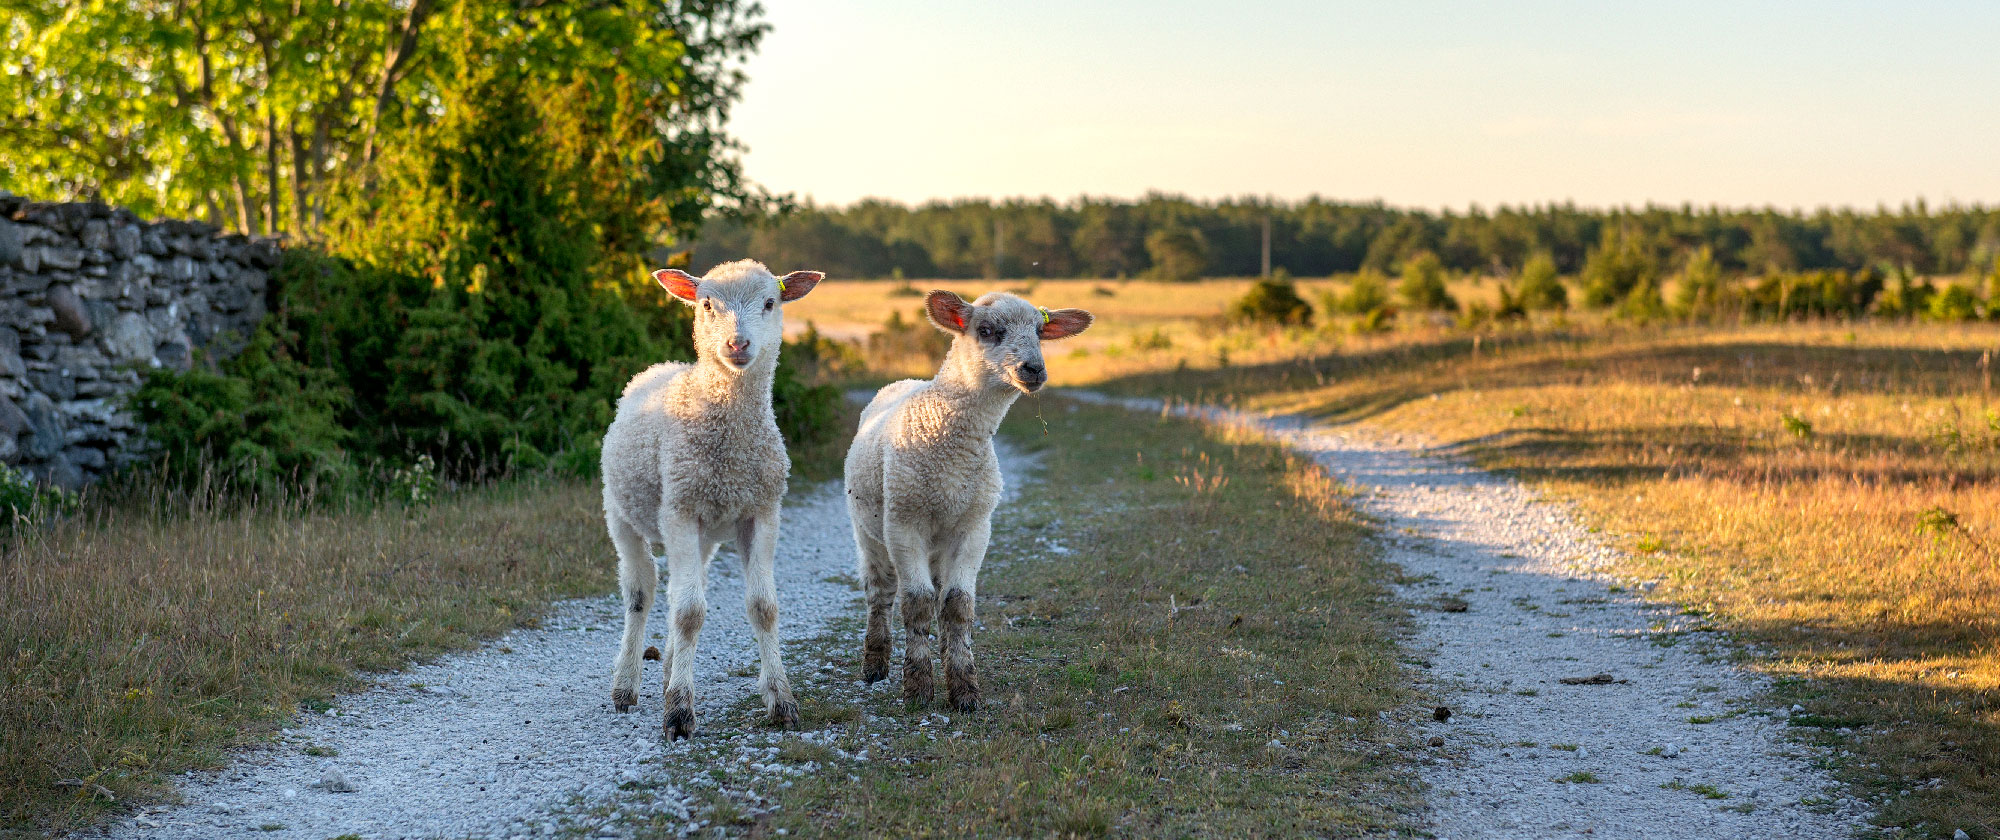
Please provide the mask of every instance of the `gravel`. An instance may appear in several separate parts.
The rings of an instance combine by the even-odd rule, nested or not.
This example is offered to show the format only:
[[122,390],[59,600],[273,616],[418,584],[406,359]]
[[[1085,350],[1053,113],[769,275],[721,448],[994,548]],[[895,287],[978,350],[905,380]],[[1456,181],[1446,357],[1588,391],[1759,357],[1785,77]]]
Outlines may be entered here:
[[[1812,763],[1828,757],[1785,735],[1790,709],[1767,708],[1765,679],[1721,660],[1736,650],[1728,638],[1662,606],[1648,603],[1609,574],[1621,559],[1619,551],[1585,529],[1569,506],[1543,501],[1516,481],[1429,453],[1417,439],[1342,434],[1291,416],[1266,416],[1175,403],[1170,410],[1214,422],[1253,426],[1322,463],[1359,491],[1358,507],[1381,522],[1387,558],[1405,572],[1400,594],[1412,606],[1419,633],[1413,645],[1434,703],[1400,711],[1429,794],[1428,828],[1437,838],[1536,837],[1728,838],[1837,837],[1851,834],[1866,823],[1870,808],[1845,794]],[[1069,392],[1085,400],[1159,413],[1162,402]],[[1435,705],[1449,707],[1448,722],[1436,721]]]
[[[618,715],[609,702],[609,668],[622,628],[621,603],[614,593],[556,604],[539,629],[519,630],[473,651],[380,677],[374,689],[341,698],[324,713],[307,713],[271,745],[247,750],[222,772],[188,774],[181,782],[182,805],[149,808],[93,833],[108,838],[208,838],[234,836],[316,840],[352,833],[364,838],[451,837],[629,836],[639,824],[684,835],[705,826],[704,806],[719,792],[753,813],[761,801],[752,790],[819,767],[815,762],[786,764],[778,759],[780,745],[792,740],[829,745],[836,731],[780,732],[764,728],[755,683],[757,652],[742,605],[741,564],[726,546],[710,566],[709,611],[697,652],[697,732],[693,739],[670,745],[662,741],[661,671],[650,667],[636,711]],[[783,512],[776,570],[784,638],[801,639],[825,633],[834,618],[860,610],[853,543],[841,484],[833,482],[792,494]],[[1030,460],[1002,448],[1009,484],[1019,484]],[[805,670],[830,668],[827,663],[797,661],[786,654],[796,685]],[[665,613],[656,609],[647,632],[663,639]],[[616,562],[606,540],[604,562]]]

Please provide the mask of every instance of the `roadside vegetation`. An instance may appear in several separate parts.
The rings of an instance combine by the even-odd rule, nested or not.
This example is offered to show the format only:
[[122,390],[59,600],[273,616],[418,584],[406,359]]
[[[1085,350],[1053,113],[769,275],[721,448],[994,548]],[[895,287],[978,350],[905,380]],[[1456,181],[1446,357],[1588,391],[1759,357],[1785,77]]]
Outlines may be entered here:
[[757,831],[784,827],[794,836],[1342,836],[1393,832],[1408,826],[1418,797],[1393,726],[1377,716],[1414,698],[1396,646],[1400,612],[1384,587],[1390,575],[1337,485],[1319,467],[1255,438],[1197,424],[1045,398],[1020,404],[1002,433],[1040,456],[1039,476],[996,522],[996,541],[982,576],[975,650],[988,704],[970,715],[906,709],[896,691],[858,692],[859,635],[841,631],[803,644],[839,668],[812,676],[807,722],[844,732],[833,744],[844,753],[873,750],[867,761],[839,761],[765,794],[780,806]]

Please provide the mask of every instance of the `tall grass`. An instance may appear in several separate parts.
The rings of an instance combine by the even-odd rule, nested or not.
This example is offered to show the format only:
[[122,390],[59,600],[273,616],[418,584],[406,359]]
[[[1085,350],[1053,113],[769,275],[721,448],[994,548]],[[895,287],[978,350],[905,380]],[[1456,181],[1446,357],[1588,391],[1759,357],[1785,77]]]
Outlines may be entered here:
[[434,504],[325,505],[304,496],[231,499],[214,481],[179,487],[140,485],[86,500],[82,513],[0,537],[0,610],[0,828],[59,831],[86,825],[119,801],[162,796],[173,773],[220,764],[229,748],[265,737],[295,714],[362,684],[360,672],[394,668],[533,621],[549,599],[607,592],[612,584],[594,482],[522,479],[445,496]]

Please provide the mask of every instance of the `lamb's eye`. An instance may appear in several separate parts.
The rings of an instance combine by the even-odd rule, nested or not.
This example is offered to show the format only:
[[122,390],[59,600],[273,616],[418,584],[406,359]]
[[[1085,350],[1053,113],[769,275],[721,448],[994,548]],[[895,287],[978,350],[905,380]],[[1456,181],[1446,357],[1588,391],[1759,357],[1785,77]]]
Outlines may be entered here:
[[768,312],[772,310],[775,304],[775,300],[768,297],[764,304],[764,311]]
[[712,302],[708,299],[703,299],[701,302],[702,309],[705,311],[712,311]]

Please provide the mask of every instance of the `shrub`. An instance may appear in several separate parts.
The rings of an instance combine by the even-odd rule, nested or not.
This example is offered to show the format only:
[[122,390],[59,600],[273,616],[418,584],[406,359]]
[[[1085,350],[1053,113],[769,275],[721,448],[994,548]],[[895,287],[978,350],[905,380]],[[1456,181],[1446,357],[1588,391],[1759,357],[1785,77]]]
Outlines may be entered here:
[[1519,280],[1519,294],[1516,300],[1523,309],[1540,311],[1566,309],[1568,302],[1567,290],[1559,279],[1557,267],[1552,257],[1545,252],[1535,254],[1523,265]]
[[1458,305],[1446,289],[1444,269],[1440,260],[1435,254],[1425,251],[1412,257],[1404,263],[1398,287],[1398,293],[1411,308],[1420,310],[1437,311],[1455,311]]
[[1312,306],[1299,296],[1295,285],[1286,272],[1280,270],[1269,277],[1258,280],[1242,297],[1232,303],[1229,311],[1232,318],[1244,321],[1306,326],[1312,324],[1313,312]]
[[1959,322],[1978,319],[1978,298],[1974,290],[1964,284],[1953,283],[1931,298],[1926,314],[1931,320],[1945,322]]
[[1621,303],[1629,298],[1635,288],[1648,281],[1657,281],[1657,268],[1652,257],[1635,237],[1620,234],[1614,229],[1607,229],[1598,248],[1589,253],[1582,270],[1583,298],[1585,305],[1601,308]]
[[1712,248],[1704,246],[1691,254],[1681,271],[1673,308],[1674,313],[1682,317],[1702,321],[1709,321],[1719,316],[1728,304],[1729,292],[1725,286],[1720,267],[1714,257]]
[[1662,294],[1657,284],[1649,279],[1642,281],[1628,292],[1624,300],[1620,301],[1615,314],[1619,317],[1640,324],[1645,324],[1664,319],[1668,313]]
[[1355,315],[1363,315],[1388,305],[1390,301],[1387,279],[1381,272],[1371,268],[1364,268],[1355,275],[1346,293],[1337,297],[1327,292],[1323,302],[1329,303],[1327,309]]

